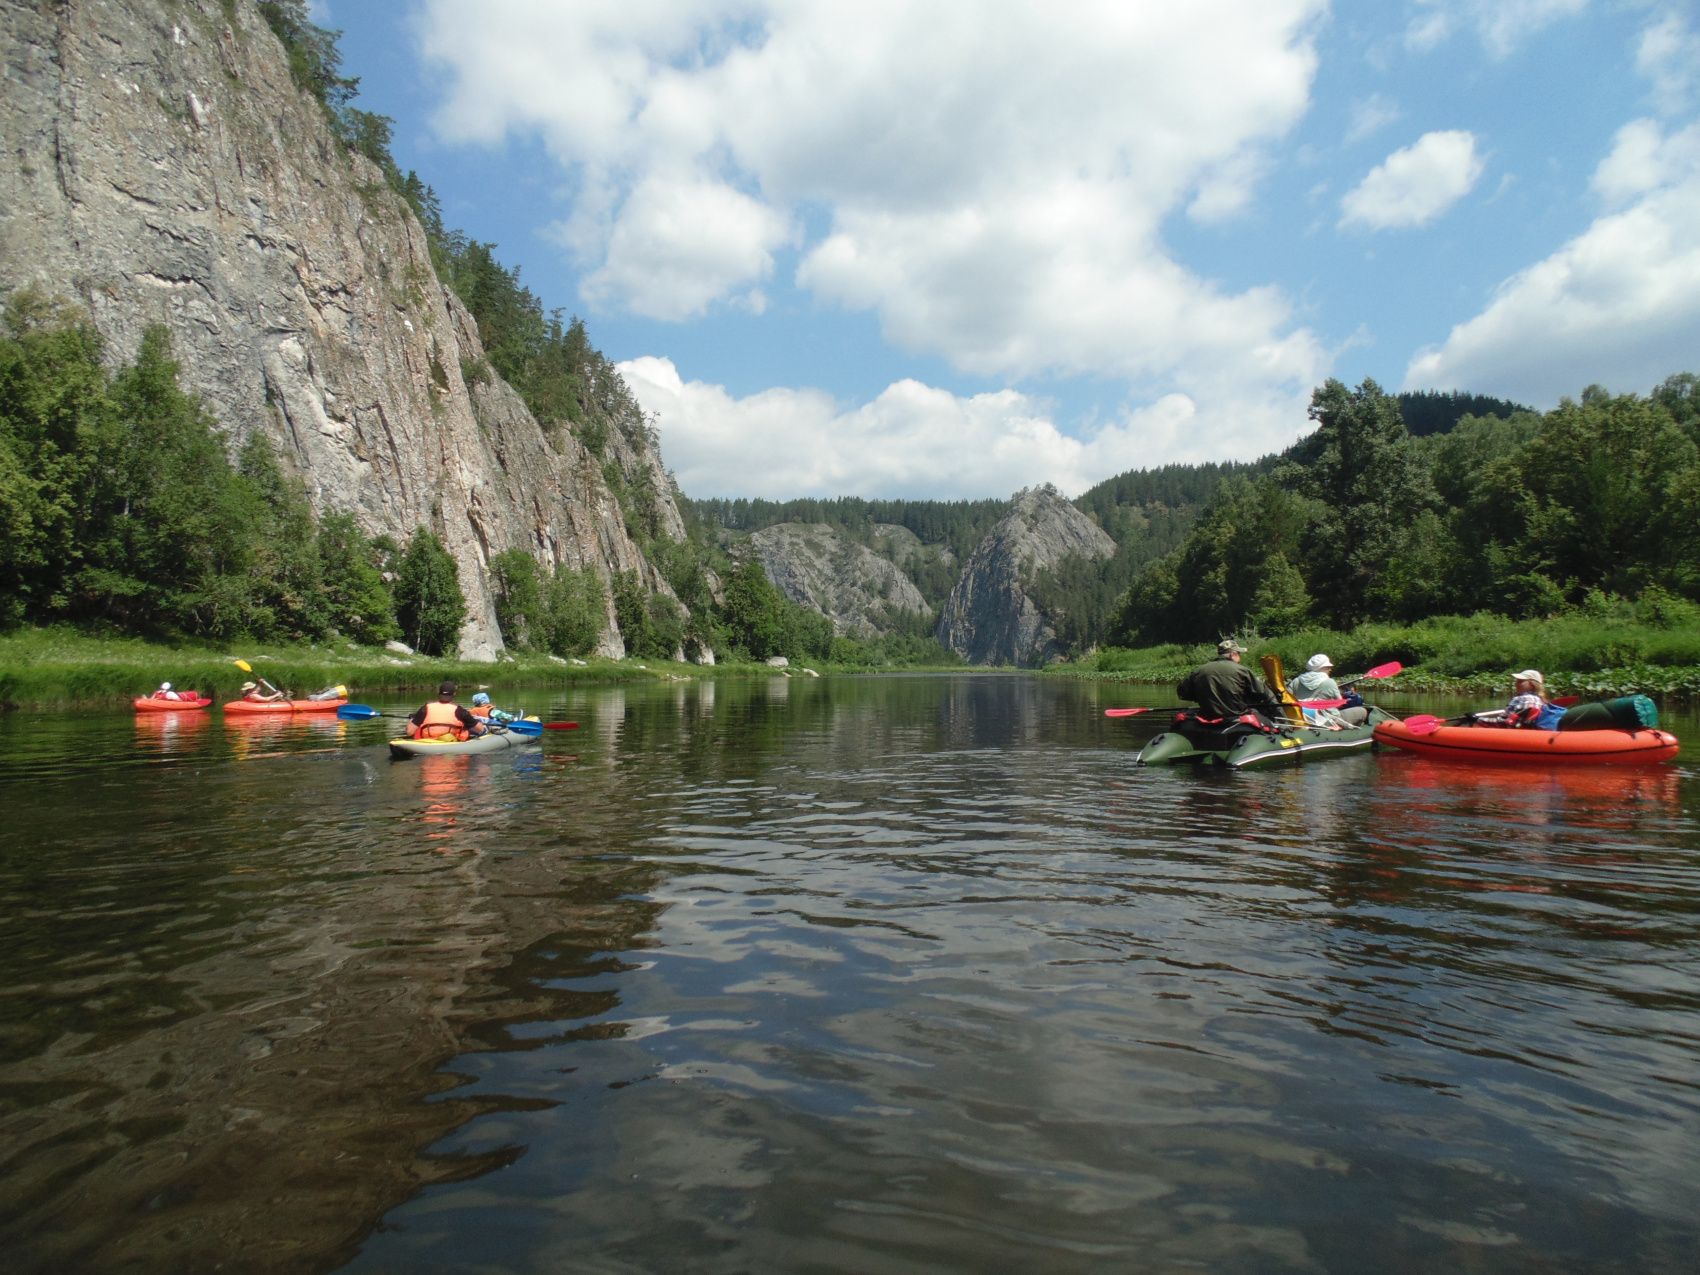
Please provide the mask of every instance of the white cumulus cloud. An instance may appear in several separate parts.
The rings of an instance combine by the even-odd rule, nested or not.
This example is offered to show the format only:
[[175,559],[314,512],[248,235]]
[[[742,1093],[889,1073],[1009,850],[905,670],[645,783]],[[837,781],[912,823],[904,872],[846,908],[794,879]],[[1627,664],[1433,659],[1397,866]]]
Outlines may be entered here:
[[1347,143],[1358,142],[1397,120],[1401,113],[1396,103],[1384,94],[1377,93],[1355,101],[1351,105],[1345,139]]
[[1316,70],[1315,32],[1327,0],[1203,0],[1183,5],[1128,4],[1123,0],[1011,0],[989,7],[944,0],[862,0],[858,4],[768,0],[584,0],[552,5],[523,0],[424,0],[423,47],[446,89],[434,126],[443,139],[476,145],[537,136],[561,168],[572,203],[557,211],[554,237],[573,257],[590,311],[686,320],[730,303],[759,308],[761,290],[788,279],[831,306],[874,313],[891,343],[1002,380],[1042,372],[1128,378],[1155,398],[1208,371],[1283,400],[1314,374],[1322,356],[1284,297],[1270,285],[1224,286],[1186,269],[1166,246],[1160,229],[1176,211],[1209,223],[1243,213],[1267,170],[1267,154],[1304,116]]
[[1660,16],[1643,31],[1637,50],[1637,67],[1651,81],[1654,103],[1667,114],[1685,110],[1700,94],[1700,38],[1684,15],[1671,11]]
[[1525,41],[1549,25],[1584,11],[1590,0],[1417,0],[1415,11],[1406,28],[1405,45],[1420,53],[1436,48],[1459,29],[1472,32],[1491,56],[1505,59]]
[[1505,281],[1482,313],[1455,327],[1440,347],[1420,351],[1407,368],[1406,388],[1467,389],[1545,406],[1585,388],[1578,375],[1619,392],[1645,392],[1672,373],[1693,370],[1700,345],[1700,123],[1668,136],[1644,119],[1620,129],[1612,151],[1596,169],[1593,186],[1614,208],[1550,256]]
[[1441,215],[1472,189],[1485,168],[1476,148],[1476,139],[1470,132],[1458,130],[1428,132],[1412,145],[1393,152],[1342,199],[1341,227],[1361,226],[1376,230],[1424,225]]
[[593,306],[611,299],[646,317],[677,320],[699,316],[733,287],[744,287],[772,275],[774,252],[793,237],[786,217],[760,201],[720,183],[689,176],[678,178],[658,174],[647,178],[630,193],[620,218],[610,227],[601,264],[585,278],[584,297]]
[[1250,439],[1262,453],[1289,446],[1305,428],[1305,397],[1277,405],[1220,391],[1201,401],[1181,393],[1167,394],[1080,439],[1062,433],[1042,401],[1011,389],[963,397],[910,379],[895,382],[866,404],[846,408],[818,390],[775,388],[738,399],[722,386],[685,380],[667,358],[647,357],[622,362],[618,368],[643,410],[657,417],[663,455],[684,489],[695,496],[830,497],[844,495],[968,499],[1008,493],[1046,481],[1072,497],[1108,475],[1168,460],[1218,460],[1223,435]]

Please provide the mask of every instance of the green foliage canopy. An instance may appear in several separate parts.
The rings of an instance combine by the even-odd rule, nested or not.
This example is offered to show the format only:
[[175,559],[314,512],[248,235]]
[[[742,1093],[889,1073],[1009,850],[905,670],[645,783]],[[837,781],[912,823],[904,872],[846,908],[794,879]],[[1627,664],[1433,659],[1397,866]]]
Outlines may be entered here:
[[433,532],[422,528],[416,530],[394,566],[394,591],[396,615],[408,645],[427,655],[441,655],[456,650],[459,630],[465,618],[466,606],[456,563]]
[[1312,399],[1318,430],[1257,482],[1224,480],[1183,546],[1146,568],[1127,591],[1112,637],[1122,644],[1209,640],[1236,630],[1275,635],[1309,624],[1351,625],[1486,611],[1517,618],[1547,616],[1584,606],[1589,598],[1664,596],[1679,600],[1700,598],[1700,448],[1693,431],[1696,377],[1670,377],[1649,396],[1615,396],[1596,386],[1544,415],[1526,412],[1464,417],[1450,431],[1414,441],[1403,430],[1397,403],[1368,380],[1353,391],[1331,380]]

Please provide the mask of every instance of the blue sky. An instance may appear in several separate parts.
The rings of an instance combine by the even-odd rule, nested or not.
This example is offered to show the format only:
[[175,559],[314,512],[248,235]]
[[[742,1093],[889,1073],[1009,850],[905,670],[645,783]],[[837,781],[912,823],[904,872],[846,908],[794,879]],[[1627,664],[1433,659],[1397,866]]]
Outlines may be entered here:
[[360,77],[359,106],[395,119],[394,157],[438,192],[446,224],[488,242],[548,307],[579,315],[660,428],[664,458],[689,496],[989,497],[1050,481],[1070,495],[1115,474],[1174,461],[1254,458],[1304,434],[1310,392],[1328,376],[1398,389],[1466,389],[1546,408],[1592,384],[1644,393],[1672,372],[1700,370],[1700,16],[1681,0],[1187,0],[560,0],[315,0],[315,21],[342,32],[343,73]]

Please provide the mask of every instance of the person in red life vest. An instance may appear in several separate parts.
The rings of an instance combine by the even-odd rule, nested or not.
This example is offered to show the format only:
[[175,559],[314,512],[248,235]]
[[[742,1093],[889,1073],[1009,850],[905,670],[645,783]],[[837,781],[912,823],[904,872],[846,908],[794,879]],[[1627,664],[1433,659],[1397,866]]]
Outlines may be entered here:
[[409,737],[425,739],[446,738],[461,740],[484,734],[487,728],[480,718],[455,702],[456,683],[447,679],[440,685],[437,700],[424,705],[408,719],[406,732]]
[[255,702],[272,702],[286,699],[287,695],[267,682],[263,691],[253,680],[242,683],[242,699]]
[[178,702],[184,698],[181,694],[173,689],[171,682],[161,682],[160,687],[153,693],[152,698]]
[[473,695],[470,712],[490,723],[502,725],[520,719],[524,713],[511,712],[494,707],[487,692],[479,691]]

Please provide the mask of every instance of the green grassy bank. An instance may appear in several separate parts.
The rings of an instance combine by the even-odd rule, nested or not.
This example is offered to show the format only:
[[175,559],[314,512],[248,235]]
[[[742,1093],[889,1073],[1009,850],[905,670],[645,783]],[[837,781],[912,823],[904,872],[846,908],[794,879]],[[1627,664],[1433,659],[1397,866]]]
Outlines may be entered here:
[[[329,684],[346,684],[352,699],[431,691],[446,677],[468,686],[605,684],[653,681],[718,671],[662,662],[591,660],[580,665],[533,653],[488,664],[394,654],[381,648],[348,645],[272,647],[210,648],[197,645],[167,645],[129,638],[95,637],[57,628],[0,634],[0,706],[12,707],[120,706],[169,679],[175,686],[196,688],[220,701],[236,697],[246,675],[232,661],[241,657],[272,684],[302,696]],[[723,671],[738,676],[736,666]]]
[[[1700,696],[1700,628],[1685,615],[1673,615],[1668,623],[1575,613],[1536,621],[1514,621],[1486,613],[1465,617],[1441,617],[1410,625],[1369,624],[1347,631],[1313,629],[1271,638],[1240,634],[1253,668],[1264,653],[1278,655],[1288,676],[1303,670],[1306,660],[1317,651],[1330,655],[1341,678],[1395,659],[1406,666],[1392,686],[1408,690],[1477,692],[1509,690],[1509,674],[1530,666],[1544,672],[1551,695],[1603,695],[1641,693],[1667,697]],[[1214,644],[1168,645],[1134,649],[1108,648],[1074,663],[1055,666],[1051,674],[1131,682],[1171,683],[1214,655]]]
[[[236,697],[248,677],[232,661],[241,657],[272,684],[301,696],[333,683],[347,685],[351,700],[430,692],[445,678],[452,678],[469,690],[486,687],[499,694],[500,687],[628,684],[682,679],[764,677],[776,675],[766,663],[728,660],[709,667],[645,659],[569,661],[537,653],[505,654],[495,663],[475,663],[422,656],[399,656],[381,648],[342,644],[334,646],[267,646],[250,643],[226,649],[192,644],[166,644],[125,637],[90,636],[65,627],[0,633],[0,709],[128,706],[135,696],[151,692],[162,681],[212,694],[217,702]],[[787,672],[798,676],[805,665],[818,672],[865,673],[883,670],[812,660],[794,661]],[[904,671],[928,671],[906,665]]]

